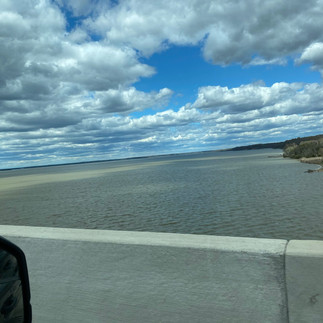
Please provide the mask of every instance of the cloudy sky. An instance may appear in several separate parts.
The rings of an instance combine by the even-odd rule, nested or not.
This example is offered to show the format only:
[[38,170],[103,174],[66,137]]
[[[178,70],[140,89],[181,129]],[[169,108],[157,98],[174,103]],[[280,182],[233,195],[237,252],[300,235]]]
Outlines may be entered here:
[[321,78],[323,71],[323,0],[227,0],[179,0],[173,1],[127,0],[0,0],[0,168],[17,167],[171,153],[218,149],[253,143],[279,141],[323,132],[323,89]]

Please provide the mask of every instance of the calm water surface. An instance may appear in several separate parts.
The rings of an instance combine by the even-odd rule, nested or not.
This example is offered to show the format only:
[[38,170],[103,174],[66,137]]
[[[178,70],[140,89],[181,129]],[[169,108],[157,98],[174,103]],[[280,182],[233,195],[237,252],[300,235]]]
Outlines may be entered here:
[[323,239],[323,202],[322,193],[323,173],[304,173],[308,169],[314,169],[318,166],[302,164],[297,161],[277,157],[282,151],[266,149],[257,151],[223,152],[212,152],[167,156],[86,164],[2,171],[0,173],[0,224],[82,228],[166,232],[256,237],[292,239]]

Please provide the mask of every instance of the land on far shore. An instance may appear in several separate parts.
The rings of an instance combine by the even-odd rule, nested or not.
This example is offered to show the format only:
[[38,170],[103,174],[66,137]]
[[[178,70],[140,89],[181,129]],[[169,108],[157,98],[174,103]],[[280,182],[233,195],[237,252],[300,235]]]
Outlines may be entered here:
[[283,156],[290,158],[299,159],[302,163],[316,164],[322,166],[316,170],[308,170],[308,172],[323,171],[323,134],[319,135],[306,137],[299,137],[294,139],[288,140],[282,142],[278,142],[262,144],[258,144],[236,147],[229,150],[233,151],[242,150],[262,149],[266,148],[279,149],[283,149]]
[[[226,151],[230,151],[251,150],[271,148],[272,149],[279,149],[284,151],[283,156],[286,157],[299,159],[302,162],[312,164],[317,164],[321,166],[319,170],[314,171],[323,171],[323,134],[314,136],[300,137],[280,142],[267,143],[263,144],[255,144],[225,149],[201,151],[199,152]],[[171,153],[169,154],[138,156],[123,158],[97,160],[62,163],[19,167],[0,169],[0,171],[6,171],[25,168],[35,168],[46,167],[61,166],[81,164],[85,164],[117,161],[121,160],[142,159],[153,157],[182,155],[184,153]],[[192,154],[196,152],[188,152]],[[312,170],[308,171],[312,173]]]
[[298,145],[302,142],[306,141],[310,141],[314,140],[319,141],[323,139],[323,134],[320,134],[320,135],[304,137],[300,137],[280,142],[267,143],[263,144],[255,144],[243,146],[233,147],[235,148],[228,149],[228,151],[251,150],[256,149],[266,149],[264,148],[280,149],[284,150],[285,147],[291,145],[295,144]]

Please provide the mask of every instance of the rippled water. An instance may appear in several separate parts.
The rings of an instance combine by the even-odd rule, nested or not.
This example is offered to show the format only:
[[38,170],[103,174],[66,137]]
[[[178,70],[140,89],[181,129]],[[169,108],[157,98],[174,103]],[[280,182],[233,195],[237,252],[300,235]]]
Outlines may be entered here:
[[0,172],[0,224],[66,227],[100,229],[170,232],[221,235],[293,239],[323,239],[323,208],[322,189],[323,173],[303,173],[308,169],[314,169],[318,166],[302,164],[297,161],[281,158],[268,158],[281,154],[279,150],[266,150],[255,151],[225,152],[211,152],[157,157],[86,164],[3,171]]

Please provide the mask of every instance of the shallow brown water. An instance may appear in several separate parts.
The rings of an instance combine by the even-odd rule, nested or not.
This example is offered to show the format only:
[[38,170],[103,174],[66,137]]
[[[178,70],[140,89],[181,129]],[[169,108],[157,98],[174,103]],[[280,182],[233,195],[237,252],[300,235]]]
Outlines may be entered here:
[[280,150],[262,150],[258,151],[224,152],[211,152],[97,163],[4,171],[0,172],[0,224],[123,230],[151,231],[238,236],[292,239],[323,239],[323,206],[322,191],[323,173],[304,173],[309,168],[315,169],[317,165],[306,165],[294,160],[267,157],[281,154]]

